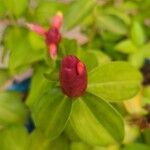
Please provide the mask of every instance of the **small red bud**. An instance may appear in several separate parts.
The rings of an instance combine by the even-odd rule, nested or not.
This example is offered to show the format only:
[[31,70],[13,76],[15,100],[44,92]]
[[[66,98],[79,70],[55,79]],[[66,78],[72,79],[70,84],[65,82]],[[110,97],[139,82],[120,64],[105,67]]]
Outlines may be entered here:
[[50,44],[53,43],[55,44],[58,45],[61,39],[61,35],[58,29],[54,27],[50,28],[46,34],[46,42],[48,46]]
[[83,95],[86,89],[87,85],[87,72],[86,67],[78,58],[74,56],[69,55],[64,57],[61,63],[60,74],[59,79],[60,77],[60,85],[63,92],[65,94],[69,97],[73,98],[74,97],[78,97]]

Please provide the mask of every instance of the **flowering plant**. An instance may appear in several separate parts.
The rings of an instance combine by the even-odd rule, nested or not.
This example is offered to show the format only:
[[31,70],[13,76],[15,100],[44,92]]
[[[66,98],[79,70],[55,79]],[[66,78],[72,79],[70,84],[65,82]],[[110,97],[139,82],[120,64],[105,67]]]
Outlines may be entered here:
[[[142,150],[148,150],[149,134],[149,120],[149,83],[149,46],[144,33],[143,28],[139,21],[134,18],[132,12],[125,13],[129,4],[122,2],[124,7],[116,7],[116,3],[92,0],[62,1],[55,2],[51,1],[32,0],[8,1],[0,0],[0,16],[3,24],[2,31],[2,38],[1,43],[3,52],[0,67],[3,66],[0,70],[0,150],[86,150],[108,150],[112,149],[119,150],[126,150],[135,149],[138,147]],[[146,6],[142,6],[143,10],[149,3],[148,1]],[[136,7],[141,8],[140,3]]]

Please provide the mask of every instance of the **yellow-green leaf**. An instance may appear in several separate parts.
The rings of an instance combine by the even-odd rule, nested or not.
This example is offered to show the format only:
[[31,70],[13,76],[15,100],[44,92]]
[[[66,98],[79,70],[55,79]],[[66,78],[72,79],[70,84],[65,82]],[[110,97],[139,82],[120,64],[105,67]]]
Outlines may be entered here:
[[106,65],[99,66],[94,69],[89,73],[88,80],[88,86],[87,91],[104,99],[108,101],[118,101],[127,99],[132,97],[139,91],[141,84],[142,77],[138,70],[136,69],[126,62],[121,62],[117,61],[119,62],[113,62],[105,64]]
[[94,94],[85,93],[85,95],[80,98],[79,98],[73,103],[73,107],[72,112],[70,117],[70,121],[72,126],[80,138],[87,143],[91,144],[92,145],[106,145],[111,144],[118,143],[122,141],[124,136],[124,128],[123,121],[119,113],[115,110],[114,110],[112,106],[103,100],[98,97],[93,95]]

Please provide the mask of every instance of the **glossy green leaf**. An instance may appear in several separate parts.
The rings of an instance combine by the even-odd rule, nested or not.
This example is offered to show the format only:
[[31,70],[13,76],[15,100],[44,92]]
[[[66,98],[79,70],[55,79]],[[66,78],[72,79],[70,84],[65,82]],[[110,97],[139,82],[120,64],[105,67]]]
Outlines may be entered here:
[[88,86],[87,91],[104,99],[108,101],[118,101],[127,99],[132,97],[133,96],[139,91],[141,84],[142,77],[140,73],[133,67],[129,64],[125,62],[121,62],[117,61],[119,62],[113,62],[106,64],[102,66],[99,66],[94,69],[89,73],[88,82]]
[[74,1],[73,5],[70,7],[68,12],[66,16],[65,17],[64,24],[64,28],[68,30],[69,29],[80,23],[81,23],[82,20],[86,18],[85,17],[89,14],[91,14],[92,11],[96,5],[96,0],[77,0],[75,1]]
[[118,43],[115,47],[116,50],[123,53],[127,54],[131,54],[136,52],[139,50],[137,48],[132,41],[127,39],[128,40],[124,40]]
[[132,143],[128,145],[127,145],[123,148],[120,149],[122,150],[149,150],[150,148],[150,146],[147,145],[142,143]]
[[41,131],[37,130],[34,130],[31,135],[30,137],[30,141],[28,146],[28,150],[58,150],[62,149],[64,150],[68,150],[68,145],[69,147],[67,139],[63,136],[62,135],[57,138],[56,139],[52,141],[44,135]]
[[20,97],[15,94],[7,92],[4,92],[0,93],[0,125],[4,125],[17,124],[24,124],[26,120],[28,115],[28,111],[26,106],[22,103]]
[[4,0],[3,0],[5,5],[7,9],[11,16],[12,14],[16,17],[18,17],[24,13],[27,7],[28,1],[29,0],[18,0],[20,1],[12,0],[6,0],[8,1]]
[[98,97],[88,93],[84,93],[86,94],[80,98],[79,98],[74,102],[72,112],[70,117],[70,121],[72,126],[80,138],[87,143],[94,145],[107,145],[117,143],[122,141],[123,140],[124,132],[124,128],[123,121],[119,113],[115,110],[114,110],[112,106],[103,100]]
[[2,130],[0,130],[0,149],[3,150],[27,150],[28,140],[29,136],[27,131],[25,127],[21,126],[11,126]]
[[47,93],[43,94],[43,96],[38,99],[40,100],[36,102],[33,107],[32,112],[33,119],[37,128],[38,128],[45,133],[44,134],[48,136],[51,140],[52,139],[58,136],[64,129],[70,115],[72,101],[62,93],[59,89],[54,88],[49,90],[48,91]]
[[99,30],[104,29],[117,34],[123,35],[127,33],[127,27],[123,20],[120,18],[114,15],[100,14],[97,19],[97,23],[99,28],[101,29]]
[[5,48],[9,50],[10,50],[10,56],[9,63],[9,67],[12,72],[15,72],[15,70],[21,67],[24,67],[30,65],[34,62],[41,60],[44,58],[44,50],[42,49],[33,49],[35,48],[31,46],[28,36],[28,31],[23,28],[19,28],[15,27],[17,28],[12,28],[8,29],[5,35]]
[[142,26],[139,22],[135,21],[134,21],[131,28],[131,38],[134,43],[138,46],[142,45],[142,43],[143,45],[146,39],[143,27]]

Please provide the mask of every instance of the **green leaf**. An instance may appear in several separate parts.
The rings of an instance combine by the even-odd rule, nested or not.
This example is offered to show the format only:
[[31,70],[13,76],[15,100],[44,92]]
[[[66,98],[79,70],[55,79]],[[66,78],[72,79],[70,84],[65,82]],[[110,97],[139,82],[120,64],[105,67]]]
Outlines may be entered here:
[[86,65],[88,72],[92,71],[91,70],[99,65],[102,65],[109,62],[110,60],[110,58],[105,54],[99,50],[93,50],[95,49],[91,50],[87,50],[86,52],[83,48],[83,50],[81,50],[79,56],[80,58]]
[[46,49],[47,48],[44,40],[42,37],[33,32],[30,32],[29,35],[29,40],[31,44],[31,46],[35,49]]
[[59,50],[58,53],[61,58],[67,55],[77,55],[78,50],[77,43],[75,40],[65,39],[66,38],[62,39],[62,40],[59,46]]
[[[51,83],[49,83],[47,79],[46,80],[43,73],[49,68],[43,63],[40,64],[37,64],[37,66],[35,68],[32,78],[30,90],[29,94],[27,98],[26,103],[29,107],[32,107],[34,103],[39,100],[39,97],[41,97],[45,91],[48,91],[46,90],[51,88]],[[37,85],[38,82],[38,87]]]
[[70,121],[68,121],[66,126],[65,129],[65,133],[69,139],[71,141],[75,141],[77,142],[82,141],[80,139],[71,125]]
[[11,16],[12,14],[16,17],[18,17],[22,15],[25,11],[27,7],[28,1],[29,0],[18,0],[20,1],[14,0],[6,0],[8,1],[3,0],[5,5],[7,9]]
[[3,83],[4,84],[5,81],[9,79],[9,77],[10,77],[7,69],[1,69],[0,72],[0,87]]
[[91,150],[92,148],[93,147],[85,143],[81,142],[72,142],[70,148],[71,146],[70,150]]
[[26,120],[28,115],[28,111],[26,106],[22,103],[20,97],[15,94],[8,92],[2,92],[4,93],[0,93],[0,125],[18,124],[24,124]]
[[142,77],[140,73],[133,67],[129,64],[125,62],[121,62],[117,61],[119,62],[113,62],[106,64],[102,66],[99,66],[94,69],[89,73],[88,82],[88,86],[87,91],[95,95],[99,96],[99,97],[108,101],[118,101],[128,99],[132,97],[139,91],[141,84]]
[[142,43],[143,45],[146,39],[144,31],[142,26],[139,22],[135,21],[134,21],[131,28],[131,38],[134,43],[138,46],[142,45]]
[[68,9],[70,5],[66,5],[65,3],[62,3],[58,1],[50,1],[44,0],[44,1],[42,0],[37,6],[35,10],[34,15],[32,19],[36,22],[41,23],[39,24],[44,24],[45,26],[45,24],[49,25],[49,20],[55,15],[57,11],[59,11],[63,12],[64,15],[65,13]]
[[58,89],[54,88],[52,89],[51,89],[41,97],[40,97],[39,101],[38,101],[35,103],[33,108],[32,111],[33,121],[34,119],[35,124],[40,130],[44,132],[45,135],[52,139],[58,136],[64,129],[70,115],[71,108],[72,102],[68,97],[64,96],[64,94]]
[[133,66],[134,66],[138,68],[140,68],[144,65],[144,61],[146,58],[150,59],[150,43],[148,43],[139,49],[141,50],[136,53],[131,55],[130,54],[129,61]]
[[30,137],[30,141],[28,146],[28,150],[58,150],[62,149],[64,150],[68,150],[68,143],[67,139],[63,136],[62,135],[57,138],[56,139],[52,141],[48,138],[40,131],[36,129],[36,130],[33,131]]
[[123,20],[120,18],[114,15],[100,14],[97,19],[97,24],[101,31],[101,29],[107,30],[114,33],[118,34],[123,35],[127,33],[127,27]]
[[27,150],[28,140],[29,136],[27,131],[25,127],[21,126],[10,126],[10,127],[0,130],[0,149],[3,150]]
[[31,45],[29,41],[27,29],[26,31],[24,28],[19,28],[15,27],[13,28],[9,28],[6,33],[5,36],[5,43],[6,49],[10,50],[10,52],[9,67],[12,73],[16,72],[16,69],[30,65],[34,62],[44,59],[44,50],[42,49],[34,49]]
[[105,145],[114,144],[122,141],[123,140],[124,132],[124,128],[123,121],[119,113],[110,105],[109,104],[98,97],[88,93],[84,93],[86,94],[82,97],[77,99],[73,104],[72,112],[70,117],[70,121],[72,126],[80,138],[87,143],[93,145]]
[[131,40],[127,39],[128,40],[124,40],[118,43],[117,44],[115,47],[116,50],[123,53],[128,54],[132,54],[138,51],[138,49],[137,48]]
[[3,1],[5,0],[0,0],[0,18],[3,18],[4,17],[6,12],[6,8]]
[[68,30],[72,28],[76,25],[82,22],[85,17],[89,15],[92,11],[96,5],[96,0],[76,0],[70,8],[66,16],[65,17],[64,24],[64,28]]
[[150,146],[147,145],[142,143],[132,143],[128,145],[127,145],[123,148],[120,149],[122,150],[149,150],[150,148]]

